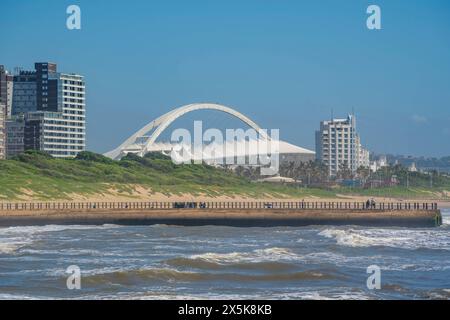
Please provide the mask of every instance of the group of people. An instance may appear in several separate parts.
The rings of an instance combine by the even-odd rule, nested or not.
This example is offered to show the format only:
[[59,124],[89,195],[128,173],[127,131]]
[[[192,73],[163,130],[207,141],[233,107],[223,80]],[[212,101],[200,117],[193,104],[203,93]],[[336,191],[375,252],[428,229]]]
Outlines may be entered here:
[[366,202],[366,209],[374,209],[376,208],[376,204],[374,199],[372,197],[370,200],[369,198]]

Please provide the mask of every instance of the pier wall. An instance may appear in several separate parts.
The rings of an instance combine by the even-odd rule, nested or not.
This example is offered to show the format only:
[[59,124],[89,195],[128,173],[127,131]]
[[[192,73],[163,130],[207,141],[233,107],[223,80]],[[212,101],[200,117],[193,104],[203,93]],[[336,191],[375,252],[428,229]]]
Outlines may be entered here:
[[307,203],[301,202],[277,202],[269,203],[265,202],[241,203],[210,203],[206,206],[202,202],[202,207],[188,208],[174,208],[174,203],[149,203],[75,203],[55,204],[57,203],[28,204],[10,207],[0,207],[0,225],[4,226],[19,225],[70,224],[108,224],[143,225],[160,224],[193,226],[208,225],[217,225],[247,227],[326,225],[357,225],[386,227],[390,226],[407,227],[432,227],[439,226],[442,222],[442,217],[440,211],[435,204],[403,204],[399,205],[390,203],[379,204],[375,207],[368,208],[362,203],[328,203],[312,202]]

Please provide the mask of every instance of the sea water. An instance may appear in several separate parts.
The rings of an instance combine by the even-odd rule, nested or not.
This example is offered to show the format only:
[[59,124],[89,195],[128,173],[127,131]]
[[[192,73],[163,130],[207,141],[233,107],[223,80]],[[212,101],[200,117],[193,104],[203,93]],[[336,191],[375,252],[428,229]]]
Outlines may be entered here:
[[[160,225],[149,226],[89,225],[58,225],[0,228],[0,299],[278,299],[450,299],[450,211],[443,210],[443,226],[436,228],[409,229],[405,228],[373,228],[353,226],[324,226],[257,228],[244,228],[213,226],[191,227]],[[81,289],[68,290],[66,269],[74,264],[81,270]],[[368,289],[367,284],[367,268],[374,265],[380,268],[381,289]]]

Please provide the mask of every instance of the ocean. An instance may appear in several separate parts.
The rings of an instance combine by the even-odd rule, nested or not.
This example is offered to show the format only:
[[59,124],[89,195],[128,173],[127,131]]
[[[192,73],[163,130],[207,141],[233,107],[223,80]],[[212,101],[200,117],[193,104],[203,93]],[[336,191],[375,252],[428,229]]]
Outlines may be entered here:
[[[450,299],[450,210],[442,212],[444,225],[438,228],[409,229],[405,228],[373,228],[353,226],[317,226],[301,227],[245,228],[212,226],[190,227],[159,225],[150,226],[88,225],[56,225],[0,228],[0,299],[377,299]],[[67,289],[68,266],[77,266],[80,271],[80,289]],[[367,282],[369,266],[378,266],[380,271],[380,289],[368,289]]]

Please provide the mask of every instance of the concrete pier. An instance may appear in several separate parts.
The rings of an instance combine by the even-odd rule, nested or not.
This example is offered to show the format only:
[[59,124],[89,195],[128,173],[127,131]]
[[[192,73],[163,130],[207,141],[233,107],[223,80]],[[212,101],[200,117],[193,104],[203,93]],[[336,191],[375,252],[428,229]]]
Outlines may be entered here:
[[405,204],[401,206],[394,204],[379,204],[374,208],[366,208],[364,204],[330,204],[310,203],[256,202],[239,204],[221,203],[200,203],[190,202],[185,204],[192,207],[175,208],[181,203],[156,203],[143,203],[75,204],[71,203],[62,205],[51,204],[41,205],[34,204],[34,208],[29,204],[22,206],[6,206],[0,207],[0,226],[60,224],[108,224],[141,225],[161,224],[193,226],[208,225],[217,225],[245,227],[294,226],[319,225],[352,225],[390,227],[435,227],[442,224],[442,217],[440,211],[435,204]]

